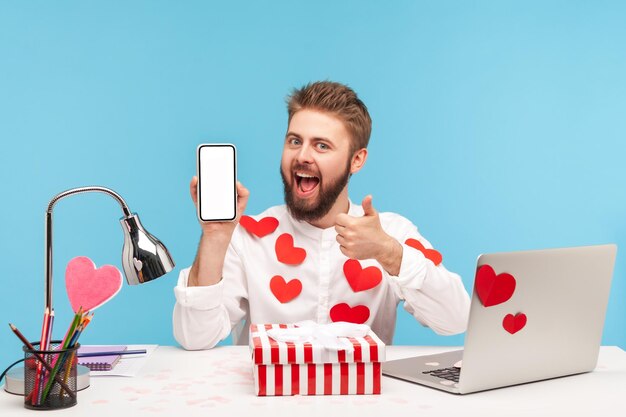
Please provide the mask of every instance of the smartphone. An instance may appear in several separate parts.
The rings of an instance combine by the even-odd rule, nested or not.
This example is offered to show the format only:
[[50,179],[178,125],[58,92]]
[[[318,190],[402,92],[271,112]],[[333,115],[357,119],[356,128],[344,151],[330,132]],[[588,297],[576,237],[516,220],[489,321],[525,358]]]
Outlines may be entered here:
[[197,186],[198,202],[197,207],[199,219],[204,222],[219,221],[233,221],[236,217],[237,196],[236,189],[236,147],[232,144],[200,144],[197,149],[197,166],[198,182]]

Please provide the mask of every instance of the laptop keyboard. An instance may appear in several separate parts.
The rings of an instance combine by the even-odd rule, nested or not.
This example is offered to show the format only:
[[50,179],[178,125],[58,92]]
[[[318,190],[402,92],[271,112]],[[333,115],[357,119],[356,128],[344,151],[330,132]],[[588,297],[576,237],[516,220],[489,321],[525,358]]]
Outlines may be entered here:
[[423,374],[429,374],[436,377],[448,380],[459,383],[460,368],[456,367],[448,367],[450,368],[445,368],[427,371],[424,371]]

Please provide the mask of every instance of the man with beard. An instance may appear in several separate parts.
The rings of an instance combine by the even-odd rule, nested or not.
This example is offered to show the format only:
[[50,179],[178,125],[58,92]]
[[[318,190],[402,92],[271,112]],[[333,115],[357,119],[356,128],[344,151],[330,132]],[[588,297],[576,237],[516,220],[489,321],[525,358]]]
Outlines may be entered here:
[[[349,87],[335,82],[314,82],[294,91],[288,100],[289,121],[283,148],[280,171],[284,186],[285,205],[272,207],[254,217],[243,215],[250,193],[241,183],[237,183],[238,217],[234,222],[201,223],[202,235],[193,266],[181,271],[175,291],[174,336],[185,349],[209,349],[232,333],[235,345],[247,343],[249,323],[289,323],[312,319],[319,324],[341,321],[367,324],[387,345],[392,342],[398,303],[404,300],[404,308],[421,323],[439,334],[455,334],[465,331],[469,309],[469,297],[458,275],[447,271],[441,262],[441,256],[419,233],[410,221],[394,213],[379,213],[374,209],[371,196],[365,197],[361,206],[353,204],[348,198],[348,180],[365,165],[372,122],[365,105]],[[196,177],[190,183],[191,199],[197,204]]]

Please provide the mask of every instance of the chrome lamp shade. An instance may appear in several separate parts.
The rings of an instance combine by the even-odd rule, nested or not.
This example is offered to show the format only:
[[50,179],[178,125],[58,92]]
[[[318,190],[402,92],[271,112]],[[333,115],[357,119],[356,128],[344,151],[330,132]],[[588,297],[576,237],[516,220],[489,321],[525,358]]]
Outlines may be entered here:
[[129,285],[135,285],[153,280],[171,271],[174,267],[174,263],[168,251],[161,241],[146,231],[141,223],[137,214],[133,213],[130,217],[125,217],[120,220],[124,234],[124,243],[122,255],[122,264],[125,276]]

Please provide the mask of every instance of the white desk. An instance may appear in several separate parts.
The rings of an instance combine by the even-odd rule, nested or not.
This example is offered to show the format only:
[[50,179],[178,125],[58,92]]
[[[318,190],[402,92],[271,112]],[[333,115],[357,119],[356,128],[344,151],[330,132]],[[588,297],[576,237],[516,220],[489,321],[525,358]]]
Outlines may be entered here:
[[[308,416],[324,417],[337,416],[453,416],[562,416],[625,416],[624,399],[626,395],[626,352],[616,347],[602,347],[596,371],[590,373],[462,396],[450,394],[383,376],[382,395],[360,396],[328,396],[256,397],[253,393],[252,367],[248,348],[244,346],[228,346],[206,351],[187,352],[179,348],[161,346],[151,357],[148,363],[137,377],[100,377],[91,379],[91,387],[78,393],[78,404],[74,407],[52,413],[67,416],[180,416],[184,417],[201,416],[257,416],[261,415],[301,417]],[[23,397],[8,394],[2,390],[0,394],[0,413],[3,417],[27,415],[32,416],[39,412],[23,409]],[[387,348],[387,359],[396,359],[414,355],[440,352],[451,348],[392,346]]]

